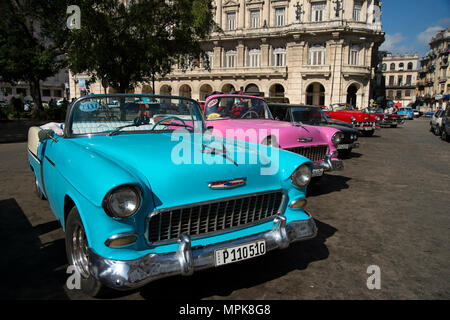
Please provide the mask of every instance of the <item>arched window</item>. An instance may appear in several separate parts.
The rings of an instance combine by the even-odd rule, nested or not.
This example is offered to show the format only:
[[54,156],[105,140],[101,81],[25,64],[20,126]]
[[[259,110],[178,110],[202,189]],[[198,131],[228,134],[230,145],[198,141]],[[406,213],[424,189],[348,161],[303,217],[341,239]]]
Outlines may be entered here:
[[404,70],[404,63],[400,63],[399,66],[399,70],[402,71]]
[[395,70],[395,63],[391,63],[390,66],[390,70]]
[[407,66],[408,71],[409,70],[412,70],[413,68],[413,63],[411,62],[409,62]]
[[237,51],[233,50],[228,50],[225,55],[225,67],[228,68],[235,68],[237,63]]
[[251,67],[260,67],[261,61],[261,50],[259,49],[252,49],[250,50],[249,51],[248,62],[248,66]]
[[388,64],[384,63],[382,65],[382,71],[387,71],[387,65]]
[[314,45],[310,47],[309,52],[309,65],[324,65],[326,61],[325,62],[326,53],[326,49],[325,45]]
[[273,50],[273,66],[285,66],[286,62],[286,52],[285,48],[277,48]]

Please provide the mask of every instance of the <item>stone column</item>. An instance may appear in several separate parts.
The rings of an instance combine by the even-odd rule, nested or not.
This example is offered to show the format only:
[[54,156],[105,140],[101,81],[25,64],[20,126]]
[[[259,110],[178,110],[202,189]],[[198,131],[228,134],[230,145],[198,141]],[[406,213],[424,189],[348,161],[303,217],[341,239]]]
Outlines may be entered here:
[[331,84],[330,88],[331,92],[325,94],[330,98],[328,99],[329,104],[338,103],[342,102],[342,84],[343,86],[342,72],[343,54],[344,40],[339,38],[339,33],[333,33],[333,39],[327,45],[331,51],[330,56],[331,58],[328,64],[330,65],[331,70],[331,76],[330,78]]
[[244,45],[242,41],[239,41],[237,47],[236,46],[237,52],[237,66],[240,67],[244,67],[245,59],[245,49]]
[[246,13],[245,6],[245,0],[240,0],[239,3],[239,7],[238,11],[239,11],[238,17],[239,21],[238,26],[239,29],[245,29],[245,17]]
[[266,38],[262,38],[261,41],[262,41],[261,48],[261,67],[265,67],[269,66],[269,44],[266,43]]
[[223,66],[222,48],[217,40],[214,43],[214,67],[217,68],[222,68]]

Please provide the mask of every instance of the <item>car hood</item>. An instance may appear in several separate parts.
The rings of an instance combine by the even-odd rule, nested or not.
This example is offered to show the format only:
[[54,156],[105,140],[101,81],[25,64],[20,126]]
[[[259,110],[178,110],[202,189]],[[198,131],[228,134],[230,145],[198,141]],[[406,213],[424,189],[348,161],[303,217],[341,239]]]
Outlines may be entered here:
[[[166,133],[128,134],[121,134],[113,136],[94,136],[89,138],[73,139],[74,142],[96,154],[115,162],[122,168],[146,183],[153,193],[155,207],[169,207],[239,195],[271,190],[277,190],[282,188],[282,174],[262,174],[262,167],[267,169],[278,159],[267,157],[252,147],[245,143],[234,141],[234,153],[232,143],[225,141],[225,147],[235,162],[228,160],[221,154],[214,155],[202,152],[202,135],[184,132],[176,139],[173,134]],[[235,189],[219,190],[214,190],[207,187],[210,182],[227,180],[246,177],[246,185]],[[292,170],[307,160],[302,158],[297,158]],[[204,145],[214,146],[219,150],[222,146],[215,145],[209,139]],[[255,155],[256,162],[250,163],[248,154]],[[239,158],[247,155],[243,164],[236,163]]]
[[[267,136],[272,135],[276,137],[278,143],[282,149],[287,149],[297,147],[324,144],[328,144],[332,150],[331,137],[336,131],[331,128],[311,126],[309,125],[295,125],[290,122],[274,120],[248,119],[242,120],[223,120],[207,121],[207,125],[215,127],[213,133],[217,135],[224,136],[255,143],[262,143]],[[240,130],[245,131],[253,129],[257,131],[256,141],[253,141],[256,136],[246,135],[240,135]],[[311,142],[298,142],[305,139]],[[235,130],[230,133],[226,130]]]
[[329,111],[331,112],[325,111],[325,112],[335,119],[346,121],[346,122],[351,123],[351,117],[355,117],[357,122],[364,121],[375,121],[376,115],[370,114],[365,112],[353,110],[351,111],[341,110],[343,111]]

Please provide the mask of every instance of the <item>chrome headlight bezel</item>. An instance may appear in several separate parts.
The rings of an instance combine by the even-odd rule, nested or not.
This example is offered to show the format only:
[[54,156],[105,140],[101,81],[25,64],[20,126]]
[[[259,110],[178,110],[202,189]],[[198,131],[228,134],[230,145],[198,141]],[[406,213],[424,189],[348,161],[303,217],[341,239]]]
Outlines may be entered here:
[[312,164],[310,163],[305,163],[301,165],[292,173],[292,174],[290,178],[293,185],[297,187],[302,188],[306,187],[311,181],[312,177]]
[[332,137],[332,139],[331,139],[334,146],[337,147],[344,139],[344,134],[341,132],[336,132]]
[[351,119],[352,122],[355,122],[356,121],[356,117],[354,116],[352,116]]
[[[135,214],[141,206],[142,200],[142,193],[140,188],[134,185],[122,185],[115,188],[108,192],[103,201],[102,205],[107,215],[113,218],[117,218],[121,219],[128,218]],[[123,208],[122,212],[118,207],[123,206],[124,201],[129,203],[125,206],[128,208]],[[121,204],[113,203],[115,201],[123,202]],[[120,197],[124,197],[121,200]],[[127,196],[129,197],[127,200]]]

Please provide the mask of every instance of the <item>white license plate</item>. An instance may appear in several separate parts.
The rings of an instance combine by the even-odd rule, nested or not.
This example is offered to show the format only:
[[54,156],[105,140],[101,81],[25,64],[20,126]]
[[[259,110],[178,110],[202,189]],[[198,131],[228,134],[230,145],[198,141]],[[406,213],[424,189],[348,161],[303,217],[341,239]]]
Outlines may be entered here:
[[266,243],[264,240],[260,240],[242,245],[218,250],[215,251],[215,265],[219,266],[236,262],[244,260],[263,255],[266,253]]
[[337,149],[349,149],[350,145],[348,144],[339,144]]
[[312,177],[316,177],[321,176],[323,175],[324,169],[313,169],[312,173]]

